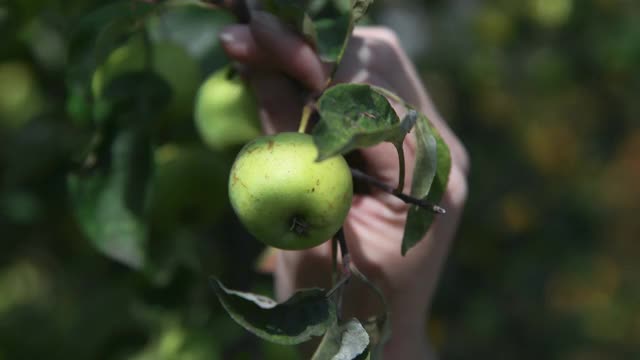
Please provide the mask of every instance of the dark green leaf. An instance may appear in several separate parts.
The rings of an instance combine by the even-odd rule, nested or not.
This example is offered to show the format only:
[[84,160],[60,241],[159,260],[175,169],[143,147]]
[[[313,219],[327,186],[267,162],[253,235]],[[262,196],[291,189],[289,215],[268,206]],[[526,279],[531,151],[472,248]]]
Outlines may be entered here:
[[116,1],[97,9],[84,17],[74,29],[74,34],[89,32],[102,28],[107,24],[115,20],[126,17],[126,18],[135,19],[145,16],[157,8],[157,5],[150,2],[123,0],[121,1]]
[[341,59],[347,44],[352,28],[352,23],[349,14],[342,14],[334,17],[321,19],[314,22],[317,35],[316,45],[318,54],[322,60],[329,62],[339,62]]
[[340,63],[353,29],[358,21],[365,13],[368,7],[374,0],[351,0],[351,8],[349,12],[341,12],[336,3],[333,3],[332,15],[331,17],[319,19],[314,21],[317,34],[317,50],[320,57],[325,61],[329,62]]
[[[339,63],[346,48],[350,36],[355,24],[363,15],[372,0],[352,0],[349,11],[344,11],[338,3],[325,1],[305,1],[267,0],[265,4],[266,9],[275,15],[284,22],[290,25],[308,41],[316,50],[321,59],[327,62]],[[322,14],[320,19],[319,14]]]
[[[440,201],[446,189],[451,165],[450,153],[447,145],[434,128],[429,125],[427,119],[423,115],[416,127],[417,146],[416,165],[413,179],[412,192],[413,196],[427,201],[436,204]],[[403,255],[423,238],[429,229],[436,215],[431,211],[413,205],[409,208],[402,245],[402,251]]]
[[316,45],[317,37],[315,26],[311,18],[306,11],[307,5],[307,1],[299,0],[294,1],[288,0],[268,0],[263,2],[267,10],[278,17],[283,22],[293,27],[295,31],[304,36],[306,40],[314,46]]
[[357,148],[368,147],[386,141],[396,142],[404,136],[415,120],[414,117],[407,117],[401,122],[386,98],[375,91],[369,85],[357,84],[339,84],[326,91],[319,100],[317,105],[321,120],[314,129],[313,134],[315,142],[319,152],[318,161],[339,154],[344,154]]
[[353,319],[342,325],[334,324],[325,334],[321,343],[311,360],[323,360],[327,359],[340,360],[350,360],[359,358],[366,350],[369,344],[369,337],[367,332],[357,319]]
[[284,303],[279,304],[269,298],[259,295],[231,290],[224,287],[219,281],[214,279],[211,284],[224,308],[236,322],[252,333],[266,340],[285,345],[295,345],[309,340],[314,336],[319,336],[325,333],[330,326],[335,322],[336,316],[334,306],[326,296],[325,291],[320,289],[311,289],[298,291]]
[[115,2],[104,6],[85,16],[73,29],[69,54],[69,75],[71,79],[84,80],[89,78],[108,54],[120,44],[137,28],[144,24],[140,20],[154,11],[158,5],[138,1],[134,2],[129,0]]
[[93,170],[91,174],[71,174],[68,179],[69,190],[75,214],[80,226],[95,247],[104,254],[133,268],[142,268],[145,260],[145,241],[147,230],[142,215],[146,198],[146,188],[150,173],[150,146],[143,137],[131,131],[124,131],[116,136],[110,147],[109,155],[103,166]]
[[149,121],[155,118],[161,112],[165,109],[171,98],[172,90],[168,83],[159,75],[150,71],[138,71],[134,72],[128,72],[114,78],[105,88],[102,94],[101,98],[111,110],[107,115],[116,114],[120,116],[124,114],[133,114],[134,121]]

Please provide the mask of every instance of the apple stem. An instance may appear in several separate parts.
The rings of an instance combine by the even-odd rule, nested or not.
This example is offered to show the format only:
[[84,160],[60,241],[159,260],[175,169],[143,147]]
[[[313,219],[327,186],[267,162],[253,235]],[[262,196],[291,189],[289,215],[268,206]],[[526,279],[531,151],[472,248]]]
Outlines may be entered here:
[[305,105],[302,110],[302,114],[298,130],[299,133],[305,133],[309,122],[310,116],[312,112],[312,107],[308,105]]
[[395,188],[357,169],[351,168],[352,176],[357,179],[365,181],[370,184],[377,187],[382,190],[391,194],[402,200],[406,203],[415,205],[438,214],[445,214],[446,210],[438,205],[432,203],[425,200],[419,199],[399,191]]

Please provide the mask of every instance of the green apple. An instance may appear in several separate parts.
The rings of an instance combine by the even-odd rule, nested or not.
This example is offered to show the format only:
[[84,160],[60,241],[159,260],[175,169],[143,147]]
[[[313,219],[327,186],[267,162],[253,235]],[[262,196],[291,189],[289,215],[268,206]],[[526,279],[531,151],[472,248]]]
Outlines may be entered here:
[[[169,42],[154,42],[150,52],[152,69],[171,85],[172,99],[168,105],[166,113],[169,117],[182,119],[190,117],[194,99],[201,79],[201,71],[198,62],[187,52],[185,48],[177,44]],[[91,85],[94,96],[100,97],[106,87],[114,78],[127,72],[140,71],[145,70],[146,58],[146,52],[142,36],[135,36],[111,53],[106,60],[96,71],[93,76]]]
[[250,91],[239,78],[228,78],[229,68],[225,67],[212,74],[201,86],[196,97],[195,114],[195,121],[200,136],[207,145],[215,149],[223,149],[231,146],[244,144],[260,135],[260,126],[256,102]]
[[209,224],[219,218],[226,205],[226,183],[228,164],[217,154],[202,147],[169,144],[165,144],[157,149],[154,154],[155,168],[151,189],[149,206],[151,223],[155,229],[161,232],[173,231],[181,225],[198,225]]
[[18,127],[25,123],[33,116],[42,109],[43,102],[40,90],[36,79],[29,65],[18,61],[0,62],[0,126],[5,127]]
[[252,235],[266,244],[278,248],[291,250],[304,249],[316,246],[331,238],[341,227],[350,208],[353,191],[352,179],[349,167],[342,156],[337,156],[315,163],[318,154],[311,135],[296,133],[281,133],[276,135],[257,138],[246,145],[239,153],[232,167],[229,179],[229,195],[232,206],[241,221]]

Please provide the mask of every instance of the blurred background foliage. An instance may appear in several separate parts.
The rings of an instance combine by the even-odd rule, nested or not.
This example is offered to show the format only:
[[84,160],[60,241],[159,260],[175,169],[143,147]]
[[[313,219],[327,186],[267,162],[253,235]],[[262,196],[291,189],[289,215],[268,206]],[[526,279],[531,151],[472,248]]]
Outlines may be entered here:
[[[239,226],[229,208],[226,189],[227,170],[244,137],[255,136],[251,121],[230,125],[239,112],[255,120],[246,98],[233,83],[198,91],[200,84],[212,82],[226,63],[215,37],[220,27],[234,20],[223,13],[187,7],[148,16],[143,26],[134,21],[95,36],[90,30],[82,42],[74,38],[88,17],[103,2],[87,0],[0,1],[0,311],[0,359],[297,359],[292,349],[260,342],[237,326],[220,307],[206,283],[212,274],[236,288],[271,294],[271,279],[253,269],[262,247]],[[632,0],[388,0],[375,3],[370,22],[392,26],[416,64],[436,104],[468,148],[472,161],[468,205],[435,299],[428,331],[445,359],[637,359],[640,355],[640,151],[640,71],[640,3]],[[99,74],[87,62],[86,54],[95,54],[96,42],[107,48]],[[207,122],[207,116],[223,106],[230,123]],[[117,30],[144,27],[143,36],[124,37]],[[196,95],[215,104],[194,107]],[[242,105],[237,110],[224,105],[226,101]]]

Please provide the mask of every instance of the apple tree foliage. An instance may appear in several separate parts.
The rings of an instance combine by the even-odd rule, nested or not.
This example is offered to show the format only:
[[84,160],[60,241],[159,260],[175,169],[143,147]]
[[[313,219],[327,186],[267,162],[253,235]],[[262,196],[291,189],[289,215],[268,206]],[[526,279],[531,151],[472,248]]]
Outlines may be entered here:
[[[161,64],[175,62],[169,53],[157,50],[158,34],[163,32],[163,15],[188,6],[204,13],[223,11],[204,0],[127,1],[109,3],[85,17],[73,29],[69,57],[67,110],[75,122],[87,130],[86,142],[67,175],[67,186],[80,228],[98,251],[159,281],[166,278],[176,264],[194,264],[179,244],[168,246],[165,254],[157,253],[149,243],[150,239],[162,238],[168,216],[157,208],[185,205],[180,200],[160,196],[170,192],[166,178],[179,177],[183,170],[171,165],[173,158],[184,157],[220,172],[229,165],[202,150],[191,151],[169,145],[195,133],[213,149],[242,143],[257,135],[257,116],[250,108],[251,98],[239,84],[225,84],[224,73],[199,68],[176,80]],[[415,170],[411,189],[405,189],[415,198],[435,204],[440,201],[447,184],[450,162],[449,149],[425,116],[387,90],[364,84],[341,84],[330,87],[319,96],[315,105],[320,120],[311,132],[321,160],[387,141],[396,147],[400,161],[400,185],[404,176],[403,139],[413,129],[417,141]],[[301,290],[281,305],[263,296],[229,290],[216,279],[210,283],[222,305],[236,322],[263,339],[281,344],[296,344],[325,335],[313,359],[345,359],[380,358],[382,345],[390,334],[386,312],[365,325],[354,319],[345,321],[339,317],[339,298],[333,290],[313,289]],[[338,67],[354,26],[364,15],[372,0],[331,1],[265,0],[262,5],[303,36],[323,60]],[[422,238],[437,215],[413,204],[409,209],[401,251],[403,255]],[[176,81],[188,81],[191,76],[195,85],[204,84],[199,92],[193,91],[196,121],[166,119],[168,110],[185,97]],[[219,187],[219,196],[226,196],[225,187],[204,171],[188,181],[194,198],[198,198],[197,188]],[[226,141],[219,134],[226,125],[213,121],[217,116],[228,121],[246,121],[241,136]],[[204,204],[190,204],[197,213],[190,217],[205,220],[203,215],[217,212]],[[406,116],[401,120],[389,102],[390,98],[406,107]],[[372,296],[383,296],[363,275],[354,269],[355,276],[372,287]],[[220,82],[230,97],[214,89]],[[206,32],[192,29],[192,40]],[[96,74],[101,74],[101,89],[96,89]],[[201,105],[208,97],[212,101],[210,106]],[[118,56],[123,56],[122,65],[118,65]],[[175,66],[188,66],[183,60]],[[396,191],[405,191],[399,184]]]

